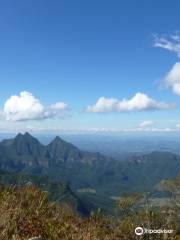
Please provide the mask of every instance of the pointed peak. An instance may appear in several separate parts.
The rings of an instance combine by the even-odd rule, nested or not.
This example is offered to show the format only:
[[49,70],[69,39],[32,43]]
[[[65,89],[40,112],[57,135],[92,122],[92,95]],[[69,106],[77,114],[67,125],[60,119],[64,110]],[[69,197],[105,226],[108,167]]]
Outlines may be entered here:
[[70,149],[74,149],[75,150],[76,149],[77,151],[78,148],[72,144],[62,139],[61,137],[57,136],[49,143],[49,146],[57,146],[62,147],[62,146],[67,148]]
[[25,135],[30,136],[31,136],[31,134],[27,132],[25,132],[24,135],[27,136]]
[[57,136],[51,141],[54,142],[65,142],[58,136]]
[[28,141],[29,142],[30,140],[30,142],[35,140],[38,141],[37,139],[32,136],[32,135],[27,132],[23,134],[22,133],[18,133],[14,139],[16,141],[23,141],[27,142]]
[[71,144],[68,142],[67,142],[60,137],[58,136],[57,136],[48,144],[51,145],[65,145],[63,146],[67,145],[65,146],[69,145],[67,146],[71,145],[73,144]]
[[15,137],[15,139],[22,138],[23,136],[23,134],[22,133],[18,133]]
[[55,138],[55,140],[63,140],[57,135]]
[[18,138],[29,137],[33,138],[33,136],[27,132],[26,133],[22,134],[24,133],[18,133],[15,138]]
[[34,138],[30,133],[26,132],[25,131],[24,137]]

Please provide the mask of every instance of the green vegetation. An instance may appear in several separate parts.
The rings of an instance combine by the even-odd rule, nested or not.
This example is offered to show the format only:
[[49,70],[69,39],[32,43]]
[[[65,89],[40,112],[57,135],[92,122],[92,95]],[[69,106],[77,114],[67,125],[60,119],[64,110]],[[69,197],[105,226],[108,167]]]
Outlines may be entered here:
[[[137,207],[142,198],[142,195],[136,193],[122,197],[117,203],[117,210],[119,213],[118,217],[104,216],[100,210],[91,213],[91,216],[87,218],[82,218],[64,202],[62,203],[50,201],[47,192],[41,190],[34,186],[10,187],[5,187],[2,183],[0,189],[0,240],[26,240],[33,239],[50,240],[124,240],[132,240],[141,239],[162,240],[166,239],[171,240],[176,240],[180,239],[180,223],[179,219],[180,213],[180,198],[179,194],[180,186],[180,178],[173,180],[167,180],[160,183],[162,191],[168,191],[171,195],[171,206],[165,206],[162,208],[154,209],[149,206],[147,200],[147,205],[143,207],[141,206]],[[134,230],[137,226],[141,226],[151,229],[174,229],[173,233],[169,234],[145,234],[140,237],[135,235]]]
[[72,191],[68,183],[65,183],[57,181],[53,181],[47,176],[39,175],[28,175],[20,173],[19,174],[15,174],[4,172],[0,172],[0,181],[4,186],[9,187],[17,187],[19,188],[25,186],[35,186],[43,191],[48,192],[48,196],[49,200],[50,200],[62,203],[64,202],[69,204],[74,210],[80,214],[80,215],[85,216],[89,215],[91,211],[91,210],[95,208],[93,206],[89,206],[86,202],[81,200],[81,199],[77,194]]
[[[79,149],[57,137],[47,146],[43,145],[36,139],[27,133],[23,135],[19,134],[13,139],[5,140],[0,143],[0,240],[27,240],[31,239],[50,240],[132,240],[140,239],[159,240],[180,240],[180,178],[176,177],[180,174],[180,156],[170,153],[154,152],[146,155],[130,157],[127,161],[119,162],[104,156],[98,153],[92,153],[80,151]],[[172,229],[174,233],[168,234],[146,234],[142,236],[136,236],[134,232],[136,227],[141,227],[149,229]]]
[[30,175],[46,175],[55,181],[69,182],[73,191],[75,192],[79,189],[94,189],[96,193],[97,197],[108,198],[112,196],[117,198],[125,192],[130,192],[153,191],[155,185],[163,179],[176,177],[180,172],[180,156],[171,153],[161,152],[155,152],[141,156],[132,156],[126,161],[117,161],[97,153],[92,153],[81,151],[73,145],[64,141],[57,136],[51,143],[46,146],[42,144],[35,138],[28,133],[24,134],[19,134],[13,139],[5,140],[0,143],[0,169],[13,173],[22,173]]
[[34,237],[42,236],[39,239],[48,240],[58,240],[60,239],[65,240],[70,239],[74,240],[87,239],[87,240],[94,239],[118,239],[118,226],[116,231],[115,231],[109,220],[104,217],[99,222],[99,217],[96,213],[91,217],[87,219],[79,218],[67,205],[48,201],[47,193],[40,190],[32,186],[29,186],[16,189],[11,188],[7,189],[2,189],[0,195],[0,240],[25,240]]

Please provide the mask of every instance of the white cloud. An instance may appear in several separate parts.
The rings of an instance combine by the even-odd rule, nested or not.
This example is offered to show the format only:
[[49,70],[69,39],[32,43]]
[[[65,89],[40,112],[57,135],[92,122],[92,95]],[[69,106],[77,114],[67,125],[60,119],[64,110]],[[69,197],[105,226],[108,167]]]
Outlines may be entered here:
[[57,103],[50,105],[50,109],[59,110],[64,110],[67,106],[67,104],[63,102],[57,102]]
[[177,123],[176,126],[177,129],[180,129],[180,123]]
[[116,111],[116,108],[118,103],[118,99],[112,98],[110,98],[100,97],[96,103],[95,105],[91,106],[90,105],[87,107],[87,111],[90,112],[109,112]]
[[171,70],[170,70],[164,78],[163,81],[166,85],[167,87],[171,87],[173,92],[178,95],[180,95],[180,62],[176,62],[178,63],[175,63]]
[[180,56],[180,34],[178,33],[171,35],[167,37],[155,35],[154,38],[154,47],[159,47],[176,53],[179,58]]
[[142,111],[152,110],[171,109],[175,107],[175,105],[173,104],[168,104],[163,102],[159,102],[151,98],[145,94],[143,93],[137,92],[131,99],[127,99],[119,100],[115,98],[107,98],[103,97],[99,98],[95,104],[94,105],[90,105],[87,107],[87,111],[90,112],[98,113],[113,112],[123,112]]
[[36,98],[32,95],[32,93],[24,91],[25,92],[21,92],[18,97],[18,95],[14,95],[12,96],[5,102],[3,110],[1,112],[1,116],[3,116],[7,121],[11,121],[15,122],[18,121],[37,120],[56,117],[57,115],[58,117],[60,113],[67,108],[67,104],[59,102],[51,105],[52,106],[46,107]]
[[154,121],[150,120],[146,120],[146,121],[141,122],[139,126],[141,127],[139,128],[143,128],[152,127],[154,125]]

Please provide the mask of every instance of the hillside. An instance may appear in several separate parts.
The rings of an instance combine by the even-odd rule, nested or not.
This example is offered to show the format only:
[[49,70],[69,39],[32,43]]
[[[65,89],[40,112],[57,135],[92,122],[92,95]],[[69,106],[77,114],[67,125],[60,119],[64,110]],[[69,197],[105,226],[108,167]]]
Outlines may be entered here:
[[[19,240],[71,240],[138,240],[139,236],[135,235],[134,231],[137,226],[147,227],[150,229],[163,229],[173,229],[172,234],[145,234],[141,236],[140,239],[144,239],[162,240],[166,239],[171,240],[179,239],[180,235],[179,214],[179,208],[178,204],[180,199],[177,190],[179,189],[180,179],[176,179],[160,183],[166,189],[164,190],[172,192],[174,196],[170,201],[173,204],[155,210],[149,206],[138,209],[134,206],[141,200],[140,194],[133,194],[122,198],[117,202],[116,209],[122,215],[119,215],[114,218],[108,216],[104,216],[100,211],[94,212],[87,218],[82,218],[65,203],[60,203],[49,200],[47,192],[41,190],[34,186],[27,186],[15,188],[8,188],[2,185],[0,187],[0,239]],[[177,204],[174,203],[175,198]]]
[[126,192],[143,191],[153,191],[157,183],[163,179],[169,178],[173,178],[180,174],[180,156],[166,152],[155,152],[145,155],[131,157],[125,161],[117,161],[97,153],[91,153],[79,150],[77,147],[57,137],[48,145],[43,145],[35,138],[28,133],[23,134],[18,134],[14,139],[4,140],[0,143],[0,169],[7,172],[34,175],[46,175],[54,181],[68,182],[70,185],[72,190],[83,199],[89,200],[91,206],[91,202],[99,202],[98,206],[102,206],[102,202],[106,200],[109,205],[109,200],[118,197]]

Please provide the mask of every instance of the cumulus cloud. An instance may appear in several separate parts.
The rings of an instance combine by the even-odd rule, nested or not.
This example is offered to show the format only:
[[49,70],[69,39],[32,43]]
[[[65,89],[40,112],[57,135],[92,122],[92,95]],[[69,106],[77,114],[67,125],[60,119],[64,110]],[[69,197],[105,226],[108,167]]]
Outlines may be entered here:
[[175,105],[173,104],[168,104],[163,102],[159,102],[151,98],[145,94],[140,92],[137,92],[131,99],[127,99],[119,100],[115,98],[107,98],[103,97],[99,98],[95,104],[93,105],[89,105],[86,110],[89,112],[99,113],[114,112],[123,112],[142,111],[152,110],[171,109],[175,107]]
[[146,120],[146,121],[141,122],[139,126],[141,127],[139,128],[143,128],[152,127],[154,125],[154,121],[150,120]]
[[163,81],[167,87],[173,88],[172,89],[172,90],[176,95],[180,95],[180,62],[176,62],[178,63],[175,63],[171,70],[167,73],[163,80]]
[[167,37],[168,36],[163,36],[155,35],[154,38],[154,47],[157,47],[165,49],[173,52],[177,54],[178,57],[180,57],[180,34],[178,31],[178,33],[171,35]]
[[48,118],[52,118],[60,115],[64,109],[65,110],[67,108],[67,104],[60,102],[53,104],[47,107],[44,106],[38,99],[34,97],[32,93],[24,91],[18,95],[14,95],[9,98],[5,103],[2,111],[1,112],[1,116],[2,116],[8,121],[14,121],[12,122],[20,121],[35,120],[39,120]]
[[57,102],[57,103],[50,105],[50,109],[57,110],[64,110],[67,106],[67,104],[63,102]]

